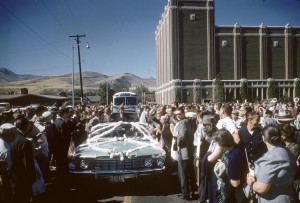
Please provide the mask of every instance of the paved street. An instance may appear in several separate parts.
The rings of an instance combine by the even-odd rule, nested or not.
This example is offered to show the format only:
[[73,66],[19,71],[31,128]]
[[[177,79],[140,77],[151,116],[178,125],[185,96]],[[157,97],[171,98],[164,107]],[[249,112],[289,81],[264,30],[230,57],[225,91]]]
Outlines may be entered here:
[[[144,176],[137,179],[128,179],[123,183],[109,183],[107,180],[97,181],[85,178],[70,184],[70,186],[65,190],[61,190],[54,182],[54,178],[47,183],[47,192],[42,196],[35,200],[36,203],[55,203],[76,202],[92,203],[105,202],[109,203],[113,202],[140,203],[181,202],[188,202],[180,200],[177,196],[180,192],[178,178],[176,175],[160,175],[156,176]],[[188,201],[189,202],[197,202],[196,200]]]

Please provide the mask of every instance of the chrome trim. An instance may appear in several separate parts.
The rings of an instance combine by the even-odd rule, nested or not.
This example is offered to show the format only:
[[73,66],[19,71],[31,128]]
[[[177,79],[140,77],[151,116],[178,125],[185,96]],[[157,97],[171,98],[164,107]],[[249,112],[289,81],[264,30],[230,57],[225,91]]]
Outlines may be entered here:
[[155,169],[151,169],[137,170],[113,170],[115,171],[104,170],[100,171],[96,170],[87,170],[79,171],[69,170],[69,173],[72,174],[83,174],[100,175],[104,175],[102,176],[109,175],[121,175],[130,174],[145,175],[153,173],[162,173],[165,169],[165,165],[164,167]]

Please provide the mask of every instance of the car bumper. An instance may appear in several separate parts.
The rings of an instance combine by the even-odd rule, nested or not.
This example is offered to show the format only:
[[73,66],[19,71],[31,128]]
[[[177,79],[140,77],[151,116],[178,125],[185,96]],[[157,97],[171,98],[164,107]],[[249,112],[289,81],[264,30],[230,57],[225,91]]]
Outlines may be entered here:
[[75,178],[92,178],[96,180],[99,179],[108,179],[110,183],[111,182],[115,182],[113,183],[119,182],[123,182],[126,180],[124,179],[129,179],[138,178],[139,176],[154,175],[161,174],[165,171],[165,167],[161,167],[163,168],[152,169],[136,170],[126,170],[102,171],[94,170],[74,171],[70,171],[71,176]]
[[152,174],[161,173],[165,171],[165,167],[161,167],[163,168],[152,169],[134,170],[84,170],[80,171],[70,170],[69,172],[72,174],[83,174],[100,175],[98,176],[104,175],[102,176],[111,175],[125,175],[130,174],[141,175],[145,175]]

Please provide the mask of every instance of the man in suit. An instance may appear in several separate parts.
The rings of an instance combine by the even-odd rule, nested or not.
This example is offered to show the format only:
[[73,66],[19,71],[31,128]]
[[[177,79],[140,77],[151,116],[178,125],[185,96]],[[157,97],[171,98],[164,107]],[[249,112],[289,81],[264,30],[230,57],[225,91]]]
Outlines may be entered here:
[[190,200],[190,187],[191,189],[192,197],[197,189],[196,184],[195,173],[193,165],[193,154],[194,150],[193,141],[194,132],[192,131],[192,127],[190,121],[185,117],[185,113],[183,108],[178,108],[174,113],[179,121],[176,125],[178,125],[174,128],[178,130],[177,141],[177,150],[179,155],[178,160],[178,170],[179,180],[181,188],[182,194],[178,195],[179,199]]
[[57,134],[54,138],[53,140],[54,152],[56,159],[56,170],[57,180],[60,186],[65,186],[66,182],[67,184],[68,172],[69,168],[68,167],[68,152],[70,144],[72,131],[72,127],[69,123],[68,116],[69,116],[68,109],[64,107],[60,107],[60,108],[57,113],[57,117],[55,121],[54,120],[54,124],[58,133]]
[[36,178],[36,173],[34,163],[34,159],[33,155],[34,149],[33,142],[27,139],[26,136],[30,129],[30,121],[26,118],[23,118],[16,120],[16,127],[18,128],[18,132],[15,140],[11,143],[12,161],[12,171],[15,183],[15,193],[14,202],[19,203],[26,203],[30,202],[30,200],[32,193],[32,185]]

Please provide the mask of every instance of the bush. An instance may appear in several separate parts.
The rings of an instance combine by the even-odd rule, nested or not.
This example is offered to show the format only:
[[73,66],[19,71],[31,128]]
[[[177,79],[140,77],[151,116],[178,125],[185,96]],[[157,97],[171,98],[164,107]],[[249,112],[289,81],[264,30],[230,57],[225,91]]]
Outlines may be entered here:
[[217,102],[223,102],[225,97],[224,96],[224,86],[222,81],[222,77],[220,73],[219,73],[216,78],[215,81],[215,97],[214,101]]

